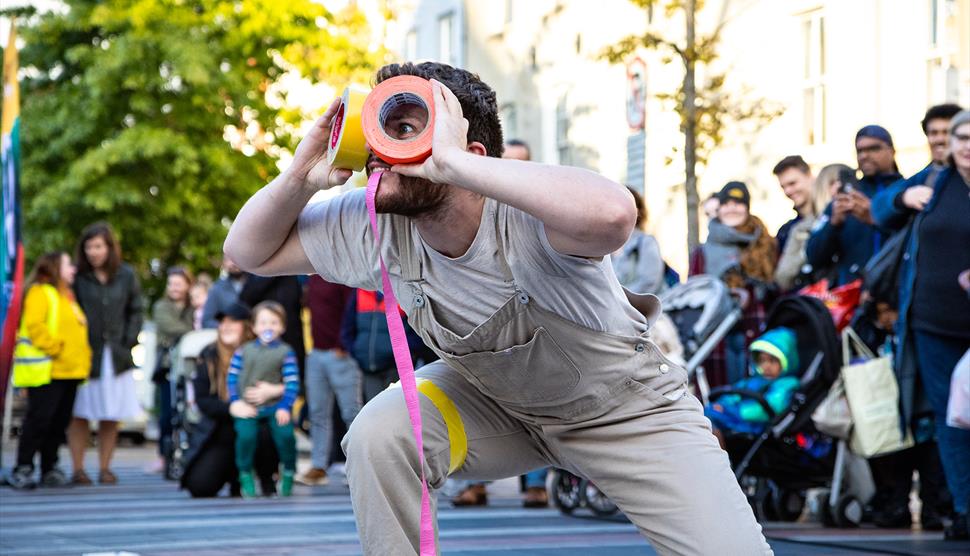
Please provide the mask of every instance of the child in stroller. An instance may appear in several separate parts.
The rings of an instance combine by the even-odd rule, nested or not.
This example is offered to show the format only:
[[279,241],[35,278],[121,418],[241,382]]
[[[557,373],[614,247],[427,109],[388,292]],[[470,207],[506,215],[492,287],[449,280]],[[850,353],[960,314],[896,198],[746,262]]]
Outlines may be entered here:
[[786,327],[778,327],[768,331],[750,345],[753,375],[732,385],[733,390],[748,392],[751,396],[736,394],[725,395],[705,406],[705,415],[710,419],[721,446],[725,448],[724,433],[760,434],[770,422],[770,415],[783,412],[790,404],[792,396],[800,384],[795,372],[799,367],[797,340],[793,331]]

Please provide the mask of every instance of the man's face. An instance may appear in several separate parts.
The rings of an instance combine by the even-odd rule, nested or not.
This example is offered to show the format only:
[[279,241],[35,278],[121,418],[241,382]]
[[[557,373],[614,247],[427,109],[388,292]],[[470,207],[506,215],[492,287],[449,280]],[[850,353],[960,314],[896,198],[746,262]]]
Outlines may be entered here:
[[527,147],[520,145],[506,145],[502,158],[526,161],[530,161],[530,154]]
[[876,176],[880,174],[892,172],[895,150],[886,143],[878,139],[870,137],[860,137],[856,142],[857,160],[859,168],[866,177]]
[[948,155],[948,135],[949,119],[937,118],[929,121],[926,125],[926,134],[931,154],[932,162],[939,164],[944,164]]
[[778,177],[779,183],[784,193],[793,203],[795,209],[800,212],[808,205],[811,197],[811,191],[814,179],[810,173],[806,173],[797,168],[791,167],[784,170]]

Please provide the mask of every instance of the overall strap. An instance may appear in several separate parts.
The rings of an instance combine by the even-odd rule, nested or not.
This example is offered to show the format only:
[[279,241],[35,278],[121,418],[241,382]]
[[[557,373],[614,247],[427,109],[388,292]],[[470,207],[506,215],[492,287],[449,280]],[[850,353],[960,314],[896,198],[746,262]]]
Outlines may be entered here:
[[[403,323],[396,299],[383,258],[380,254],[380,233],[376,218],[375,198],[382,174],[380,171],[372,173],[368,180],[365,198],[375,242],[377,244],[385,299],[385,313],[391,338],[392,348],[417,448],[422,488],[420,519],[420,556],[435,556],[436,552],[434,531],[430,506],[430,496],[424,470],[425,462],[423,447],[422,422],[417,388],[412,361]],[[405,259],[411,259],[410,254],[402,252],[402,272]]]

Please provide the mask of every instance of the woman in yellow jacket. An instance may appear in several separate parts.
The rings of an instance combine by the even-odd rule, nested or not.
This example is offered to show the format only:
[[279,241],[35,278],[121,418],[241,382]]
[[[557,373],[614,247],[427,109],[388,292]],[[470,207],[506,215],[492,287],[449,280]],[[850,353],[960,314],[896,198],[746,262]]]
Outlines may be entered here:
[[71,289],[76,269],[70,257],[65,252],[53,252],[40,256],[31,274],[23,308],[22,327],[31,344],[51,358],[51,381],[46,384],[27,388],[28,404],[18,448],[17,464],[8,481],[16,488],[34,488],[37,484],[34,478],[34,455],[40,451],[41,486],[66,486],[70,481],[57,466],[59,446],[65,441],[65,430],[70,421],[78,385],[88,377],[91,363],[91,352],[88,341],[87,323],[84,314],[76,302]]

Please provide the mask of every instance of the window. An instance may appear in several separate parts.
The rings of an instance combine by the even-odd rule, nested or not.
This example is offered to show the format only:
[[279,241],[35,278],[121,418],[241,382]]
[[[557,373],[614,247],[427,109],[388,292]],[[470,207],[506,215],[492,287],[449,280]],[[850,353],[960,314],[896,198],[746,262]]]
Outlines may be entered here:
[[929,31],[930,45],[936,47],[939,43],[939,37],[940,7],[940,0],[929,0],[929,21],[930,27]]
[[803,140],[808,145],[824,144],[827,140],[826,83],[826,57],[825,20],[820,12],[812,12],[804,17],[802,24],[802,34],[804,61],[803,66]]
[[515,104],[507,103],[500,108],[500,114],[504,135],[508,138],[514,138],[519,136],[518,130],[517,113]]
[[416,31],[412,30],[406,34],[404,58],[408,61],[413,61],[417,59],[417,40]]
[[453,43],[452,39],[453,33],[453,14],[449,13],[439,18],[438,24],[439,46],[438,58],[440,62],[455,65],[456,63],[453,59]]

